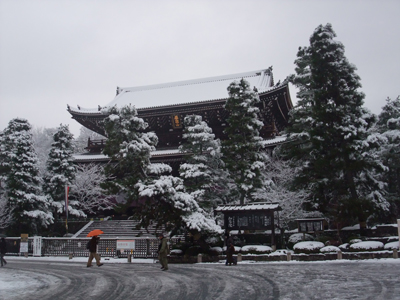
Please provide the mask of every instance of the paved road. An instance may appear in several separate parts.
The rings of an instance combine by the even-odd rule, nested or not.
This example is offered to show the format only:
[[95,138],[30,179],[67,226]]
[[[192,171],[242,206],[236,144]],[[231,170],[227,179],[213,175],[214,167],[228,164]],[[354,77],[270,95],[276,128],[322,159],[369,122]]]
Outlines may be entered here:
[[37,262],[15,261],[0,270],[3,280],[6,272],[9,279],[19,280],[19,288],[6,291],[0,298],[9,300],[81,299],[111,300],[126,299],[231,299],[293,299],[297,300],[306,299],[400,299],[400,263],[384,262],[289,263],[243,264],[229,267],[221,264],[170,265],[170,269],[165,272],[161,271],[158,264],[105,264],[101,267],[86,268],[85,263]]

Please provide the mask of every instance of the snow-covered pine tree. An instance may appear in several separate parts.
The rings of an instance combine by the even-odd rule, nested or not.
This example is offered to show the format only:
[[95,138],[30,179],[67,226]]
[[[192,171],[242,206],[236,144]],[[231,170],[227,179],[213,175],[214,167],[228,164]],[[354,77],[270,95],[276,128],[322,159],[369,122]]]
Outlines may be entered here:
[[374,208],[387,209],[388,204],[383,195],[384,191],[384,185],[377,177],[377,171],[382,170],[382,165],[377,158],[371,155],[371,148],[377,146],[373,136],[369,136],[369,130],[375,122],[374,116],[363,105],[364,94],[357,90],[361,87],[359,76],[355,73],[356,67],[348,62],[344,54],[344,48],[343,44],[335,40],[336,35],[330,24],[318,26],[310,38],[310,47],[299,48],[296,61],[296,75],[292,76],[291,80],[299,89],[297,96],[299,101],[291,113],[289,124],[286,130],[290,142],[284,148],[288,157],[296,160],[300,173],[296,180],[298,186],[311,188],[313,195],[313,199],[319,210],[324,213],[328,212],[337,219],[344,218],[348,221],[359,219],[360,224],[364,229],[366,219]]
[[[50,149],[47,162],[47,172],[45,179],[44,189],[46,194],[52,198],[52,204],[54,213],[54,217],[58,218],[62,214],[65,212],[65,186],[70,186],[75,176],[76,169],[73,163],[73,146],[72,148],[73,135],[70,133],[68,125],[60,125],[53,136],[53,142]],[[68,206],[68,213],[77,216],[83,216],[84,214],[75,207],[71,201]]]
[[32,140],[31,126],[26,119],[17,118],[10,121],[7,127],[2,134],[0,143],[1,147],[0,156],[0,170],[4,193],[8,203],[8,208],[13,212],[13,221],[10,229],[12,233],[19,234],[22,232],[33,233],[37,233],[41,226],[46,227],[53,222],[53,217],[50,210],[48,197],[44,196],[41,189],[41,180],[38,176],[37,157]]
[[13,220],[13,214],[12,207],[8,205],[8,200],[5,195],[4,190],[0,189],[0,229],[4,229],[9,227],[12,224]]
[[241,204],[253,199],[252,194],[261,184],[261,170],[263,169],[268,158],[266,154],[263,150],[263,140],[260,136],[259,133],[263,126],[263,122],[258,119],[259,108],[255,105],[260,101],[258,95],[250,89],[249,83],[245,80],[241,78],[240,82],[235,81],[230,84],[228,88],[229,97],[225,105],[225,109],[230,113],[227,119],[228,127],[224,130],[228,138],[222,142],[222,147],[223,159],[226,165],[226,168],[235,184],[235,188],[232,191],[232,199],[236,199]]
[[395,99],[386,98],[386,103],[378,117],[377,130],[386,141],[383,145],[379,154],[383,159],[384,163],[388,168],[387,172],[384,175],[384,180],[387,184],[387,189],[388,193],[387,198],[391,206],[385,217],[389,217],[393,222],[400,217],[400,95]]
[[215,138],[211,128],[203,121],[201,116],[193,115],[185,117],[184,122],[185,128],[183,136],[184,142],[180,147],[180,152],[185,153],[185,163],[181,165],[179,170],[180,176],[184,181],[186,189],[198,202],[203,209],[209,209],[225,202],[228,191],[228,186],[227,173],[224,169],[224,164],[221,151],[220,140]]
[[139,213],[141,225],[145,227],[152,223],[158,227],[165,226],[167,231],[175,232],[180,229],[185,229],[193,235],[202,234],[209,234],[213,235],[222,233],[222,229],[217,225],[211,212],[202,209],[192,194],[188,193],[181,178],[168,175],[162,175],[173,171],[168,165],[162,164],[150,164],[145,172],[149,175],[145,181],[139,181],[137,185],[140,197],[145,199],[141,206]]
[[138,192],[135,186],[139,180],[143,181],[147,178],[146,170],[150,162],[150,155],[151,151],[155,151],[155,145],[159,142],[156,134],[152,132],[144,132],[148,125],[145,121],[138,116],[135,106],[128,105],[121,108],[115,106],[107,109],[103,109],[102,112],[107,115],[104,122],[107,138],[106,144],[103,153],[111,158],[112,162],[105,166],[105,173],[107,177],[111,177],[114,179],[104,183],[102,187],[106,190],[109,195],[124,194],[126,201],[125,208],[128,208],[133,201],[138,200]]

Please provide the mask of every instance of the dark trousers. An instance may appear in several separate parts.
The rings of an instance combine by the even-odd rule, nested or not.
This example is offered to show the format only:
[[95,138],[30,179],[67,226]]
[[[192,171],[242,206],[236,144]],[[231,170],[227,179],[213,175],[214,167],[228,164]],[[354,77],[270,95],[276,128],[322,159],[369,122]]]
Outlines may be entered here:
[[1,267],[2,266],[4,265],[2,264],[7,264],[6,260],[4,259],[4,255],[6,254],[0,254]]

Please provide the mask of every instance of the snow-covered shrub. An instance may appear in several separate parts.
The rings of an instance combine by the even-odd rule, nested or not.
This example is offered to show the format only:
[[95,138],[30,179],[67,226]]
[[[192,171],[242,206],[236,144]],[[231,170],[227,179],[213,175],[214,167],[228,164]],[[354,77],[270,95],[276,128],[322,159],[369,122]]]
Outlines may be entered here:
[[222,247],[211,247],[211,249],[209,250],[217,252],[219,255],[223,253],[223,251]]
[[351,239],[349,242],[350,246],[352,244],[358,243],[363,241],[362,240],[357,238],[355,239]]
[[384,247],[385,250],[389,250],[398,249],[399,251],[399,241],[394,241],[396,242],[390,242],[385,244]]
[[263,254],[270,253],[274,250],[272,248],[268,246],[258,245],[245,245],[247,246],[243,246],[240,251],[243,254]]
[[338,246],[341,251],[349,251],[350,247],[350,244],[348,243],[346,243]]
[[314,253],[318,253],[320,249],[324,247],[324,245],[322,242],[310,241],[302,241],[304,242],[300,242],[294,245],[293,249],[295,253],[307,253],[305,254]]
[[382,250],[384,249],[384,245],[382,242],[376,241],[363,241],[361,242],[355,243],[350,245],[350,250],[353,251],[373,251]]
[[342,250],[338,247],[334,246],[326,246],[320,249],[320,251],[321,253],[325,253],[338,252]]
[[179,256],[183,255],[183,251],[180,249],[173,249],[170,251],[170,255],[173,256]]
[[269,256],[276,256],[287,255],[289,253],[293,253],[293,251],[291,250],[283,249],[279,249],[269,254]]
[[303,241],[314,241],[314,237],[312,235],[308,234],[299,233],[295,233],[290,236],[288,240],[288,244],[287,246],[291,249],[293,249],[293,246],[297,243]]

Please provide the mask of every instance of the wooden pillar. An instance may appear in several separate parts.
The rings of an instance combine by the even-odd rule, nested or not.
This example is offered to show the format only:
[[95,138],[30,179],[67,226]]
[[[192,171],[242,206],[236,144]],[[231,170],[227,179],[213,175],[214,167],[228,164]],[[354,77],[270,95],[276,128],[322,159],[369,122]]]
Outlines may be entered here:
[[274,218],[274,212],[272,209],[271,216],[271,245],[274,252],[276,250],[275,237],[275,228],[274,223],[275,225]]

